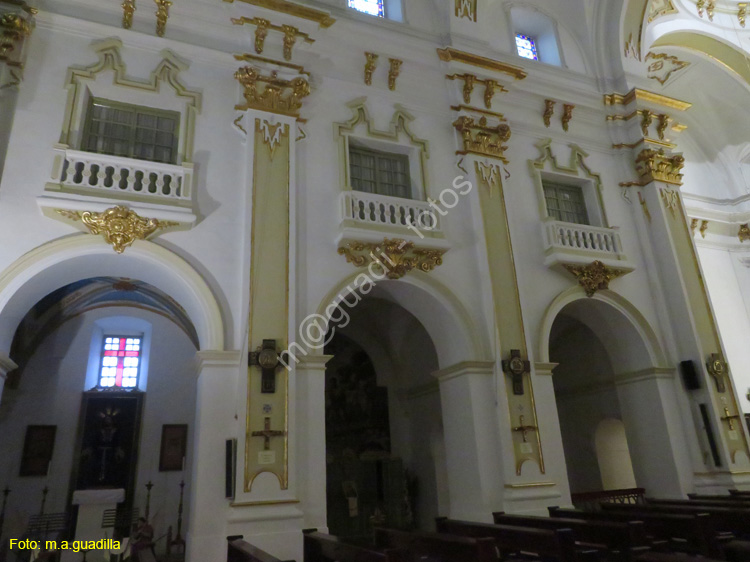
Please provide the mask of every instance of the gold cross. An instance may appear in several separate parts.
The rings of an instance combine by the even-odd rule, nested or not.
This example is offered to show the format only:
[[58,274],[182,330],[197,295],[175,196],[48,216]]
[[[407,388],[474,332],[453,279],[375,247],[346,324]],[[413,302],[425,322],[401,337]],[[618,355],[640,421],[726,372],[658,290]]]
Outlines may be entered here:
[[264,429],[261,431],[255,431],[251,433],[251,436],[256,437],[264,437],[264,450],[270,450],[270,439],[273,437],[282,436],[286,436],[286,431],[273,430],[272,431],[270,427],[271,421],[270,417],[265,417],[264,422]]
[[522,436],[522,440],[524,443],[527,442],[527,435],[526,437],[527,432],[537,430],[537,426],[524,425],[524,416],[520,414],[519,419],[519,426],[511,428],[515,432],[521,432]]

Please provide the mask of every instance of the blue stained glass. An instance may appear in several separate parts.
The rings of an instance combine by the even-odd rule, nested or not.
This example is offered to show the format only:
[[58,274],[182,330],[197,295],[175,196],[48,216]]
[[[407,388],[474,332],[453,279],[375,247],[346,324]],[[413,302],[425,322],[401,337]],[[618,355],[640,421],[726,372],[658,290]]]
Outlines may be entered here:
[[384,17],[384,7],[383,0],[348,0],[348,6],[359,11],[373,16]]
[[533,60],[538,60],[538,56],[535,41],[530,37],[520,34],[516,34],[516,42],[518,55],[525,58]]

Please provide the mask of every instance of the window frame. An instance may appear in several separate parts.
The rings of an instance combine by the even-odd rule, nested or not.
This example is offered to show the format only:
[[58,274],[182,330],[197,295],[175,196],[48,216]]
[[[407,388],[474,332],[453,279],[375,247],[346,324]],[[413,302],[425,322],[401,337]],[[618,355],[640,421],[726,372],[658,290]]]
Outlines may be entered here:
[[[145,334],[134,334],[126,335],[110,333],[102,333],[101,344],[99,354],[99,364],[97,372],[97,381],[96,388],[117,389],[125,391],[138,390],[140,381],[144,356],[144,348]],[[106,386],[102,385],[102,371],[104,367],[105,352],[108,338],[129,339],[139,339],[138,361],[137,371],[134,384],[131,386],[116,385],[116,383],[110,386]]]
[[[94,96],[90,96],[86,105],[86,110],[84,120],[84,125],[80,141],[80,150],[88,152],[111,155],[110,153],[98,151],[92,152],[89,148],[89,138],[92,134],[94,106],[98,104],[112,109],[124,111],[133,111],[135,119],[131,126],[128,142],[128,152],[127,156],[117,155],[119,157],[125,157],[133,159],[179,166],[179,151],[180,129],[182,114],[178,111],[167,110],[146,106],[126,103]],[[147,115],[164,118],[171,118],[175,123],[175,127],[172,133],[172,159],[168,162],[140,157],[134,154],[137,141],[136,134],[138,130],[137,121],[138,115]],[[96,145],[99,145],[104,137],[97,134],[98,140]]]
[[[564,183],[550,179],[544,180],[543,178],[542,185],[547,213],[548,218],[556,221],[587,226],[592,226],[585,191],[583,186],[570,183]],[[550,207],[550,197],[548,194],[548,189],[555,191],[555,199],[562,200],[557,195],[566,191],[574,193],[579,199],[571,204],[578,205],[582,208],[582,213],[575,211],[566,211],[560,208],[555,209],[561,216],[563,213],[572,214],[577,218],[581,218],[584,220],[566,220],[554,216]]]
[[[349,143],[348,147],[349,173],[349,184],[354,191],[376,195],[401,198],[411,200],[415,200],[413,186],[411,178],[411,163],[409,155],[396,152],[381,150],[357,144]],[[364,156],[369,156],[375,159],[374,174],[375,191],[366,191],[362,189],[357,189],[354,185],[352,167],[352,153],[357,153]],[[379,188],[386,183],[383,177],[386,171],[381,168],[379,164],[381,160],[389,160],[393,162],[401,162],[405,171],[406,179],[406,183],[402,185],[396,184],[392,184],[405,189],[407,192],[407,196],[397,195],[389,195],[381,192]]]
[[[515,37],[516,53],[519,56],[528,60],[537,61],[541,60],[536,38],[531,35],[519,32],[515,32],[514,37]],[[530,41],[531,45],[531,50],[534,56],[530,57],[523,55],[520,52],[521,47],[519,44],[519,39]]]
[[346,5],[348,9],[353,10],[358,13],[363,15],[368,16],[374,17],[382,19],[389,19],[388,8],[388,0],[378,0],[382,7],[382,15],[377,15],[366,12],[358,9],[350,4],[351,0],[347,0]]

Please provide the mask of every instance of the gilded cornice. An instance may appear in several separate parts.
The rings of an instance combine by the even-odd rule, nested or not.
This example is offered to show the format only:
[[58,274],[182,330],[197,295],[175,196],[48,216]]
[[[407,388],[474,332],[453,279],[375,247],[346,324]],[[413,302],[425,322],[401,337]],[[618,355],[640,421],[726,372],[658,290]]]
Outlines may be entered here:
[[571,264],[563,264],[563,267],[576,278],[588,297],[592,297],[597,291],[608,289],[610,281],[628,273],[626,270],[614,268],[604,265],[601,261],[597,260],[586,266]]
[[438,48],[437,51],[440,60],[448,62],[452,61],[459,62],[485,69],[507,74],[518,80],[526,78],[527,74],[523,68],[478,55],[455,49],[451,47],[447,47],[443,49]]
[[473,154],[497,158],[507,163],[504,152],[508,148],[502,144],[508,141],[512,135],[509,125],[503,122],[494,127],[488,126],[486,117],[480,117],[478,124],[473,117],[461,116],[452,124],[460,134],[462,141],[462,150],[457,151],[458,155]]
[[608,94],[604,94],[604,104],[608,106],[619,105],[627,105],[634,101],[651,103],[679,111],[684,111],[692,107],[692,103],[687,102],[638,88],[635,88],[624,95],[616,93]]
[[412,242],[408,242],[402,239],[386,239],[379,243],[364,242],[354,241],[338,248],[338,253],[346,257],[347,262],[353,264],[357,267],[368,267],[373,266],[380,271],[389,279],[399,279],[414,269],[429,272],[442,264],[442,257],[446,250],[419,248]]
[[[307,6],[282,0],[238,0],[246,3],[293,16],[318,23],[320,27],[325,28],[330,27],[336,20],[329,13]],[[225,2],[233,4],[234,0],[223,0]]]
[[270,76],[262,75],[260,71],[250,66],[245,66],[236,71],[235,77],[243,87],[244,92],[245,104],[239,104],[235,106],[235,110],[257,109],[292,116],[298,116],[302,103],[302,99],[310,95],[310,86],[305,78],[297,77],[287,80],[279,78],[275,71],[271,72]]
[[684,165],[685,161],[684,157],[680,154],[668,155],[662,150],[657,150],[650,148],[646,148],[638,154],[636,161],[636,170],[639,176],[641,184],[645,185],[653,181],[661,181],[665,183],[676,185],[682,185],[682,179],[683,175],[680,172]]

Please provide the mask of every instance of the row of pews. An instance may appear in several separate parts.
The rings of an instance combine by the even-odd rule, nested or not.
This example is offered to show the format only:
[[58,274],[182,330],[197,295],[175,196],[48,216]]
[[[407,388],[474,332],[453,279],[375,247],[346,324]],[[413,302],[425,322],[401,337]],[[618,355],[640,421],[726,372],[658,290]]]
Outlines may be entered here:
[[[366,541],[339,538],[312,530],[304,533],[304,562],[517,562],[533,560],[541,562],[750,562],[750,492],[733,492],[728,496],[691,495],[689,500],[647,499],[638,504],[602,503],[596,512],[550,507],[548,517],[509,514],[498,512],[493,514],[494,524],[480,523],[437,518],[435,533],[376,528],[373,537]],[[236,537],[229,537],[228,562],[282,562]]]

